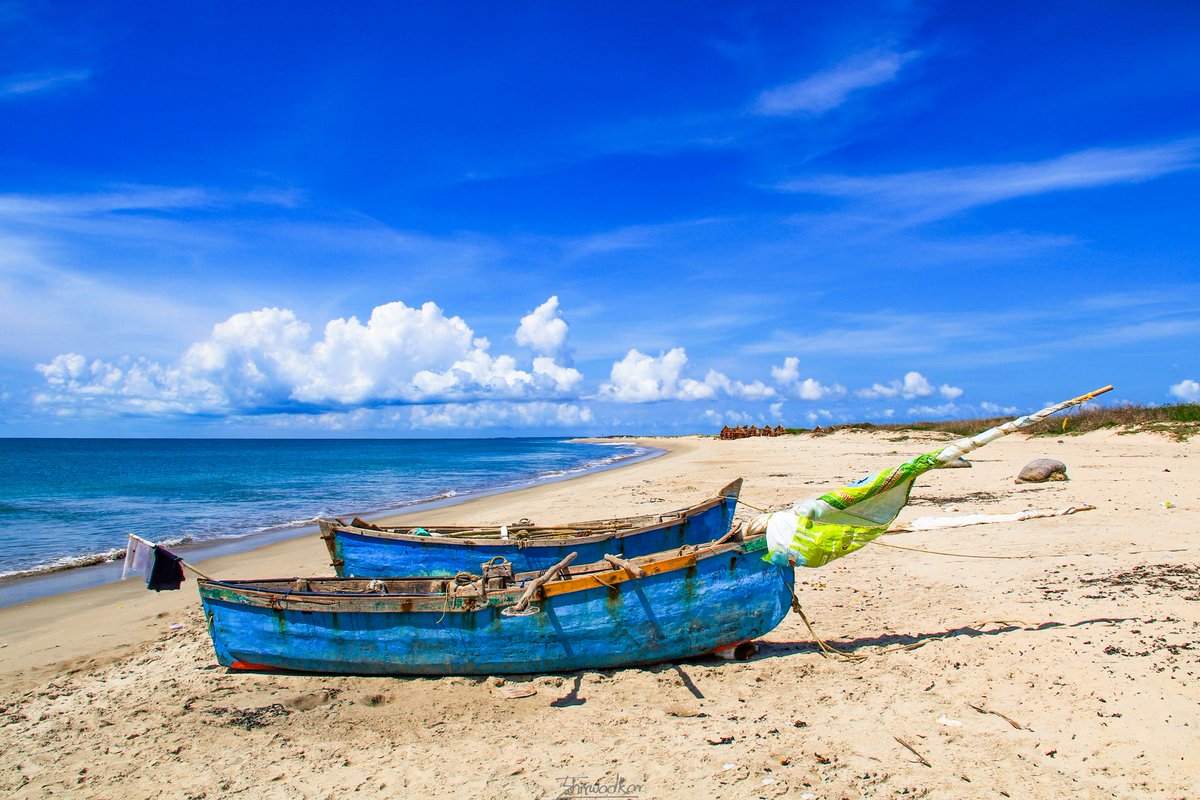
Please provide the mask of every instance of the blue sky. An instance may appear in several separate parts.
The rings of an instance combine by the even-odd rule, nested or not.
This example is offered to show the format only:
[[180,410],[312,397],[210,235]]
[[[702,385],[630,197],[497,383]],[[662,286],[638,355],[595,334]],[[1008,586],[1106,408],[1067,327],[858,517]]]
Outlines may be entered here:
[[713,432],[726,423],[806,425],[852,420],[892,421],[1015,413],[1114,382],[1113,402],[1166,403],[1200,399],[1200,6],[1189,2],[1145,4],[773,3],[358,4],[340,12],[323,3],[0,3],[0,383],[0,436],[404,436]]

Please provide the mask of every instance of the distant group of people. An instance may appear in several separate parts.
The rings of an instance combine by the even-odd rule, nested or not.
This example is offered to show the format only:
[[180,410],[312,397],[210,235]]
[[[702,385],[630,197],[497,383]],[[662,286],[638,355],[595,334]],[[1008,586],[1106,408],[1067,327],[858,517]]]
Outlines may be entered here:
[[743,426],[731,427],[727,425],[720,430],[718,438],[724,440],[730,440],[754,437],[772,437],[784,435],[786,431],[780,424],[773,428],[769,426],[761,428],[757,426]]

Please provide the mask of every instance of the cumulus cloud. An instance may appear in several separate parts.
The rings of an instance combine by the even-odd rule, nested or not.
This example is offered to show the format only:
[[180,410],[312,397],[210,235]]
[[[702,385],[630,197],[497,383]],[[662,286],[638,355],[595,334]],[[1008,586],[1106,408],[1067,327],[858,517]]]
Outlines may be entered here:
[[721,393],[740,400],[757,401],[772,399],[777,396],[776,391],[759,380],[749,383],[733,380],[717,370],[709,370],[703,381],[684,377],[683,373],[688,361],[684,348],[674,348],[657,356],[650,356],[632,348],[621,361],[613,363],[609,381],[602,385],[600,392],[602,398],[624,403],[645,403],[672,400],[694,401],[712,399]]
[[961,396],[964,392],[963,388],[952,386],[947,384],[943,384],[938,391],[944,397],[949,400],[954,400]]
[[893,380],[887,383],[875,383],[869,388],[858,390],[854,393],[860,397],[870,399],[899,397],[905,399],[911,399],[930,396],[936,393],[949,400],[953,400],[961,396],[963,392],[962,388],[946,384],[935,388],[933,384],[921,373],[914,371],[907,372],[902,380]]
[[46,379],[46,391],[37,396],[40,403],[67,409],[88,406],[122,413],[218,415],[316,411],[333,408],[496,399],[520,400],[565,398],[577,390],[583,374],[545,354],[533,359],[532,370],[522,369],[511,355],[491,355],[489,340],[477,336],[461,318],[447,315],[432,301],[416,309],[394,301],[375,308],[365,323],[355,317],[336,319],[327,323],[320,339],[313,340],[311,328],[288,309],[269,308],[236,314],[215,326],[209,338],[190,346],[176,364],[167,366],[144,359],[90,360],[77,353],[64,354],[36,367]]
[[556,362],[550,357],[541,356],[533,359],[533,373],[535,382],[544,387],[552,386],[558,394],[566,395],[575,392],[579,387],[583,379],[582,373],[571,367],[565,366]]
[[1171,395],[1186,402],[1196,402],[1200,401],[1200,383],[1194,380],[1186,379],[1169,387],[1169,391]]
[[784,366],[771,368],[772,377],[780,384],[787,384],[796,382],[799,378],[799,359],[795,357],[785,358]]
[[655,402],[665,400],[698,400],[712,398],[716,393],[714,388],[702,382],[682,377],[683,370],[687,363],[685,348],[674,348],[656,357],[644,354],[635,349],[630,349],[624,358],[613,364],[610,373],[610,380],[601,387],[601,396],[619,402],[636,403]]
[[35,366],[47,382],[47,391],[34,397],[38,403],[57,406],[64,412],[73,409],[86,413],[114,409],[127,413],[153,415],[175,413],[201,413],[212,410],[223,401],[220,395],[210,383],[191,385],[178,370],[169,369],[145,359],[123,359],[116,364],[97,359],[90,361],[79,353],[60,354],[47,363]]
[[570,361],[566,348],[568,327],[559,310],[559,301],[557,296],[551,296],[548,300],[521,319],[515,337],[518,344],[529,347],[537,354],[560,360],[569,365]]
[[729,379],[726,375],[711,369],[706,375],[705,384],[710,387],[737,399],[752,401],[760,401],[774,398],[778,395],[775,390],[758,380],[748,383]]
[[845,388],[839,384],[825,385],[813,378],[800,379],[799,364],[799,359],[795,357],[786,357],[783,366],[771,367],[771,373],[773,378],[782,389],[785,395],[804,400],[818,400],[840,396],[846,393]]

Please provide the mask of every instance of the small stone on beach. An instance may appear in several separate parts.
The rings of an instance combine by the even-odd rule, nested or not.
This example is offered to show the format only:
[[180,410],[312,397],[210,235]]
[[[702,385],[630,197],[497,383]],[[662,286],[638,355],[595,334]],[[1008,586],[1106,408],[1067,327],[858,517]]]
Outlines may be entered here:
[[1063,481],[1068,480],[1066,473],[1066,466],[1062,461],[1042,458],[1030,462],[1020,471],[1015,483],[1037,483],[1051,481]]
[[697,706],[685,704],[675,704],[664,708],[665,713],[671,716],[684,718],[693,717],[704,717],[709,715],[703,713]]

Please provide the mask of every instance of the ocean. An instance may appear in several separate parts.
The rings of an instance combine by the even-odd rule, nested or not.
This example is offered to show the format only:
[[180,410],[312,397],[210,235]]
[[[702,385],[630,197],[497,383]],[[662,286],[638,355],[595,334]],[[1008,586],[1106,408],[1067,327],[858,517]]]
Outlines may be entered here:
[[393,514],[415,504],[517,488],[611,466],[653,452],[630,444],[594,444],[552,438],[376,440],[24,439],[0,439],[0,581],[4,583],[111,561],[124,550],[128,532],[184,552],[205,543],[237,540],[243,549],[311,527],[316,517]]

